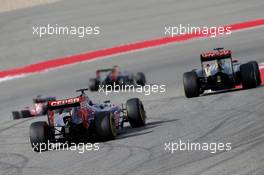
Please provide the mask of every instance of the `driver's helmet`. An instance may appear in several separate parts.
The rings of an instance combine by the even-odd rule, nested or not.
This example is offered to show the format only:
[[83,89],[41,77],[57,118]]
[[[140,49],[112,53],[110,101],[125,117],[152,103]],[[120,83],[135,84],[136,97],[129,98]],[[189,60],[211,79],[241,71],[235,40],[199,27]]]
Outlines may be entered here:
[[38,99],[42,98],[42,95],[38,95],[37,94],[36,99]]
[[42,95],[38,95],[34,98],[33,99],[34,104],[35,103],[39,103],[43,101],[42,99]]
[[119,69],[119,66],[118,65],[114,65],[113,68],[117,70]]
[[120,71],[120,69],[118,65],[114,65],[113,67],[115,75],[116,73],[117,75]]

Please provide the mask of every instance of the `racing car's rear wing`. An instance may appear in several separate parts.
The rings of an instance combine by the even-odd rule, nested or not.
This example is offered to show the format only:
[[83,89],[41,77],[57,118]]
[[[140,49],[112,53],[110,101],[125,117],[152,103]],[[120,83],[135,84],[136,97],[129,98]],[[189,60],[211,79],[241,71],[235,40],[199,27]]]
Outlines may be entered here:
[[220,59],[231,58],[231,50],[220,50],[218,51],[214,51],[203,53],[200,55],[201,61],[202,62],[209,61],[218,60]]
[[99,69],[95,72],[101,73],[99,72],[107,72],[115,70],[113,68],[109,68],[107,69]]
[[96,72],[96,76],[99,77],[100,75],[100,73],[105,72],[112,72],[116,69],[112,68],[108,68],[106,69],[98,69]]
[[81,98],[82,97],[77,97],[75,98],[64,99],[62,100],[49,101],[47,106],[48,110],[54,110],[66,108],[71,107],[75,107],[80,106]]

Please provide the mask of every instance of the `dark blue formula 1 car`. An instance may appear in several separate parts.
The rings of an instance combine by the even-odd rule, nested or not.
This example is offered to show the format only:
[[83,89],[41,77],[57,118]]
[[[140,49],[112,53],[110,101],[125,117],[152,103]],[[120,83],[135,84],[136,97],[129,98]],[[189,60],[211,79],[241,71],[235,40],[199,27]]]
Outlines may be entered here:
[[134,98],[127,100],[126,105],[117,106],[110,103],[110,101],[106,101],[102,104],[94,104],[84,92],[84,91],[89,89],[82,89],[78,90],[82,94],[73,98],[51,101],[48,102],[47,111],[48,122],[42,121],[32,123],[30,127],[30,140],[32,148],[36,151],[43,150],[40,146],[45,144],[45,143],[66,141],[71,142],[86,140],[91,138],[103,141],[115,139],[118,130],[123,128],[124,122],[129,122],[131,127],[140,127],[145,125],[146,114],[142,102],[138,98]]
[[96,78],[94,78],[90,79],[89,84],[89,89],[92,91],[98,91],[100,85],[110,85],[112,86],[115,85],[113,84],[122,86],[123,85],[137,85],[144,86],[146,83],[146,79],[144,73],[140,72],[134,74],[130,72],[124,71],[119,71],[119,67],[117,66],[113,66],[113,68],[105,69],[100,69],[96,71]]

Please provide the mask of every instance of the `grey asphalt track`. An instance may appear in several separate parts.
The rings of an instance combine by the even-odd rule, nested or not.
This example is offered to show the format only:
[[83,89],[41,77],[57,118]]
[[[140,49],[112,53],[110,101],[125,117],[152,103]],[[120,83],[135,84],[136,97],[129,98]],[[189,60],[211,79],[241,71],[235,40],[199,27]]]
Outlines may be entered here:
[[[48,59],[85,52],[91,50],[142,40],[151,39],[151,38],[164,36],[164,27],[170,25],[183,25],[204,26],[202,25],[211,26],[229,24],[240,22],[263,17],[263,6],[264,2],[260,0],[246,1],[248,0],[198,0],[200,1],[184,0],[179,1],[173,0],[137,0],[131,1],[125,0],[98,0],[94,1],[90,0],[77,0],[73,1],[69,0],[65,0],[60,2],[43,6],[18,10],[6,13],[0,13],[0,62],[0,70],[28,64]],[[64,36],[46,36],[41,39],[34,35],[32,27],[47,24],[53,25],[57,24],[63,26],[100,26],[102,33],[98,36],[90,36],[83,38]]]
[[[194,174],[212,175],[217,174],[257,174],[262,175],[264,170],[264,114],[264,88],[215,94],[192,99],[185,99],[182,84],[182,73],[199,66],[199,52],[222,46],[233,50],[234,57],[239,58],[243,62],[254,60],[264,63],[263,44],[263,39],[264,27],[234,33],[230,36],[212,39],[202,39],[164,46],[116,56],[87,63],[83,63],[39,74],[0,83],[0,109],[1,113],[0,130],[0,174],[25,174],[29,175],[42,174],[70,175],[75,174],[100,174],[104,175],[135,174],[185,174],[189,175]],[[31,9],[21,10],[1,14],[0,24],[3,24],[0,30],[0,41],[7,41],[0,44],[1,54],[1,67],[5,68],[28,63],[43,59],[86,51],[92,49],[111,46],[116,44],[162,36],[165,25],[178,23],[198,25],[206,24],[211,25],[233,23],[263,17],[263,1],[208,1],[144,1],[112,1],[101,0],[92,2],[80,1],[65,1],[51,5],[35,7]],[[38,94],[49,95],[56,95],[60,98],[69,97],[77,94],[73,90],[83,87],[87,87],[88,79],[94,76],[96,69],[111,66],[117,63],[121,68],[133,71],[144,71],[149,84],[166,84],[166,93],[153,94],[149,96],[141,94],[125,93],[105,95],[100,93],[88,93],[97,102],[109,99],[118,105],[128,99],[137,96],[142,99],[146,109],[148,118],[146,128],[134,129],[127,128],[115,140],[100,144],[100,150],[80,154],[75,151],[50,151],[39,154],[32,151],[28,141],[29,126],[33,121],[45,120],[45,117],[15,121],[11,121],[10,110],[18,109],[30,104],[32,97]],[[85,40],[71,38],[67,40],[56,38],[44,40],[32,39],[30,26],[35,22],[45,23],[51,20],[80,24],[93,22],[105,26],[106,33],[99,38],[93,38]],[[177,151],[172,154],[164,150],[164,142],[176,142],[180,140],[198,142],[232,142],[232,150],[214,154],[204,151]],[[91,21],[87,20],[89,15],[93,17]],[[19,26],[16,31],[13,26]]]

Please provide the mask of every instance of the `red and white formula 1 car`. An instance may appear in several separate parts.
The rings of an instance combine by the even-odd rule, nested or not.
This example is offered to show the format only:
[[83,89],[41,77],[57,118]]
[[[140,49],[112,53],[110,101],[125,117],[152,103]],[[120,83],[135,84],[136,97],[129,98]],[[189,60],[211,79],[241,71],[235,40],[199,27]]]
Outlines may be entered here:
[[22,118],[26,118],[33,117],[37,116],[46,115],[47,111],[47,104],[49,101],[53,101],[56,100],[56,97],[43,97],[39,95],[37,97],[33,99],[34,106],[32,108],[28,107],[24,107],[26,108],[20,111],[12,111],[12,115],[14,120]]

